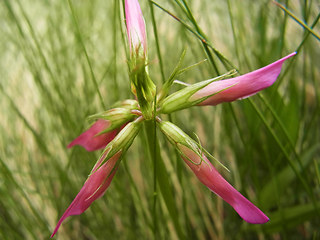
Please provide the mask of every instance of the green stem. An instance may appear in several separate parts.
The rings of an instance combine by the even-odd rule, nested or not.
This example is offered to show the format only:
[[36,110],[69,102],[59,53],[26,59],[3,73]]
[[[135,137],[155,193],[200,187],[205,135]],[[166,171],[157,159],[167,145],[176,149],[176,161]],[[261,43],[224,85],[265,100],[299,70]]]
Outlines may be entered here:
[[[166,167],[161,157],[159,150],[159,143],[156,137],[155,132],[156,131],[155,126],[155,119],[143,122],[144,123],[147,142],[147,146],[149,150],[149,156],[153,158],[153,163],[156,164],[156,168],[154,165],[154,172],[155,170],[154,179],[158,183],[159,191],[155,188],[156,191],[154,195],[154,200],[157,200],[153,203],[157,203],[159,194],[160,193],[167,209],[170,217],[174,226],[177,236],[181,239],[186,239],[183,233],[178,218],[178,210],[173,193],[173,187],[170,182],[170,177],[167,172]],[[154,208],[153,216],[154,226],[154,237],[156,240],[159,236],[158,230],[158,226],[159,222],[156,220],[161,216],[158,216],[158,212],[156,212],[156,208]]]
[[[157,239],[157,217],[156,213],[157,197],[157,163],[156,144],[153,145],[154,150],[153,153],[154,153],[153,160],[154,171],[153,174],[153,189],[154,187],[153,196],[153,216],[154,234],[154,239]],[[153,132],[154,139],[155,141],[156,137],[156,124],[154,120],[153,123],[153,128],[154,134]]]
[[153,233],[154,239],[157,239],[158,226],[157,217],[157,195],[158,197],[157,188],[157,150],[156,129],[156,123],[154,119],[149,121],[145,121],[145,129],[146,137],[148,141],[148,145],[149,155],[153,160],[153,204],[152,208],[153,228]]
[[[154,114],[152,119],[153,120],[147,121],[145,123],[145,128],[146,138],[148,141],[149,156],[153,159],[153,204],[152,208],[153,228],[153,235],[155,240],[158,239],[158,235],[157,208],[157,199],[158,195],[157,190],[157,161],[158,157],[156,157],[160,154],[158,151],[158,146],[157,148],[158,142],[157,143],[156,119]],[[153,111],[155,114],[157,108],[156,99],[157,94],[155,94],[154,102]]]

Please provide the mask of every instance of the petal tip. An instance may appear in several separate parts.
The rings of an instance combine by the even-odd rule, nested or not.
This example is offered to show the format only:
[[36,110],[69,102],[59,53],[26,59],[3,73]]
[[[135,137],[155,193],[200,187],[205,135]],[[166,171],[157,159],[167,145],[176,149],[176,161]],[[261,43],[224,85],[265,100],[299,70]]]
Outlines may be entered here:
[[262,224],[267,223],[270,219],[258,208],[253,204],[246,199],[243,199],[246,203],[241,206],[242,207],[235,207],[235,209],[240,216],[242,218],[247,222],[253,224]]
[[269,222],[270,219],[264,214],[256,218],[249,220],[244,220],[247,222],[253,224],[264,224],[268,222]]
[[53,238],[57,232],[60,226],[60,224],[58,224],[51,235],[50,238]]
[[283,60],[283,61],[288,59],[296,55],[297,54],[296,50],[295,52],[293,52],[290,54],[286,56],[279,60]]

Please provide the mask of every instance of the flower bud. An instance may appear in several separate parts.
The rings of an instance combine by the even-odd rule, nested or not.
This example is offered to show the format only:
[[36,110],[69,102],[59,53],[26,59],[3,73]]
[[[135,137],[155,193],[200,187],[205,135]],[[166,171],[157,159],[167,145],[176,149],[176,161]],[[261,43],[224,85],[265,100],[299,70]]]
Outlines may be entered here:
[[137,56],[141,54],[146,57],[147,45],[146,32],[144,19],[142,13],[138,0],[125,0],[125,10],[126,20],[127,32],[130,49],[131,55],[135,55]]

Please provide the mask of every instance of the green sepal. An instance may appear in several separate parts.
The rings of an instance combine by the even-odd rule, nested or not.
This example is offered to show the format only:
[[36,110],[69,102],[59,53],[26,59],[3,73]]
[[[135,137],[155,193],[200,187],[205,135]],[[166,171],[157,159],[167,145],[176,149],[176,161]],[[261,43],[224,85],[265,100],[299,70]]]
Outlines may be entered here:
[[176,65],[169,78],[166,80],[158,94],[157,99],[158,103],[162,103],[161,102],[168,94],[171,87],[176,80],[175,78],[179,75],[197,66],[206,61],[206,59],[194,64],[187,67],[181,69],[182,64],[186,54],[186,48],[182,53],[179,60],[177,65]]
[[158,102],[161,102],[164,97],[167,96],[168,93],[170,88],[172,85],[175,79],[175,78],[178,74],[182,64],[185,56],[186,54],[186,50],[184,50],[181,55],[178,63],[171,74],[169,78],[166,80],[161,89],[159,92],[158,97]]

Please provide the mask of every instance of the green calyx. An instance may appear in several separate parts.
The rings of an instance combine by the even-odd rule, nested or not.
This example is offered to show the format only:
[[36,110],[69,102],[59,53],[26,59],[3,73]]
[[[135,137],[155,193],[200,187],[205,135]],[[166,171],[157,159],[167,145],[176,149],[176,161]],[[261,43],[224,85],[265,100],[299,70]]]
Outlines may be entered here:
[[178,127],[174,124],[168,121],[160,121],[159,120],[158,125],[160,128],[160,129],[172,144],[176,145],[179,144],[186,146],[193,149],[197,149],[198,148],[196,142],[190,137],[185,133]]
[[121,155],[124,155],[128,149],[139,132],[143,121],[143,117],[138,117],[136,120],[129,123],[122,129],[110,143],[106,146],[99,159],[103,157],[105,160],[99,162],[95,163],[100,165],[98,167],[102,165],[109,159],[119,152],[121,152]]
[[138,102],[135,100],[131,99],[127,99],[122,101],[117,102],[111,106],[113,107],[111,108],[124,108],[128,109],[133,110],[138,108]]
[[109,132],[120,127],[127,122],[133,119],[135,116],[132,112],[132,110],[124,108],[114,108],[104,112],[89,116],[88,119],[91,120],[103,119],[109,121],[110,123],[109,127],[100,132],[99,135],[104,133]]
[[207,96],[197,99],[192,99],[191,97],[198,91],[209,85],[211,83],[218,80],[234,75],[236,73],[234,70],[215,78],[199,82],[188,86],[170,95],[163,100],[160,105],[160,109],[159,112],[168,114],[172,112],[180,110],[194,106],[198,104],[212,96],[218,93],[227,89],[227,88],[217,92],[212,93],[211,95]]
[[127,151],[127,150],[131,145],[134,139],[138,133],[141,127],[141,122],[142,124],[143,119],[141,116],[134,121],[127,124],[105,148],[108,149],[108,147],[111,147],[109,154],[113,155],[117,152],[121,150],[122,152],[123,153]]
[[150,120],[153,115],[153,103],[154,97],[156,93],[156,86],[150,78],[147,70],[147,66],[145,62],[145,58],[132,58],[129,63],[130,77],[132,91],[137,98],[141,111],[146,120]]
[[[203,161],[202,156],[202,147],[199,147],[197,143],[190,137],[185,133],[178,127],[172,123],[167,121],[162,121],[158,124],[161,130],[172,144],[176,147],[177,150],[180,154],[182,156],[189,161],[196,165],[199,165]],[[193,152],[198,156],[201,161],[199,162],[195,162],[195,159],[191,159],[188,157],[184,148],[188,149]]]
[[109,127],[107,128],[103,131],[99,133],[99,135],[107,132],[111,131],[120,127],[124,124],[134,119],[135,115],[136,116],[133,112],[134,110],[138,109],[138,102],[135,100],[132,100],[128,99],[114,104],[114,108],[108,110],[104,112],[92,115],[87,118],[90,120],[94,120],[103,119],[109,121],[110,123]]
[[[161,130],[167,138],[176,148],[179,153],[185,158],[189,161],[196,165],[200,165],[204,161],[203,156],[204,155],[214,160],[224,168],[228,171],[229,171],[227,167],[225,166],[215,158],[202,147],[200,141],[198,137],[198,143],[185,133],[178,127],[172,123],[168,121],[163,121],[159,120],[157,123]],[[199,157],[200,161],[201,162],[195,162],[194,160],[187,156],[186,152],[182,149],[186,148],[193,152]]]

